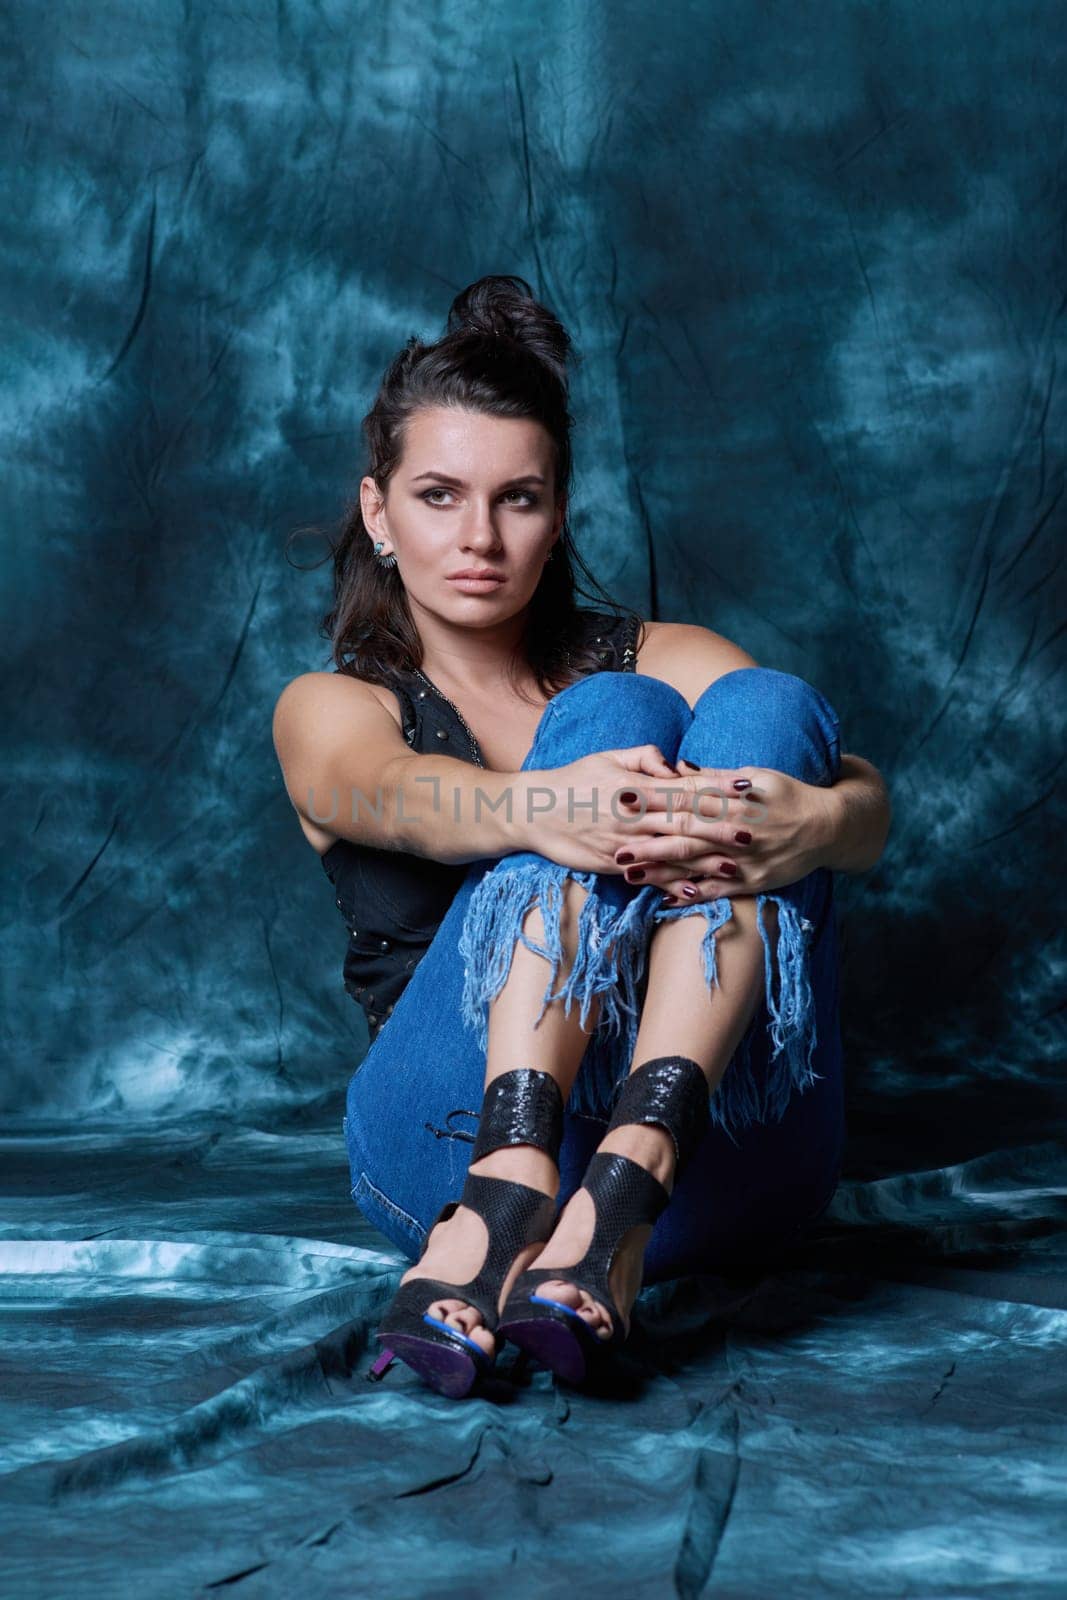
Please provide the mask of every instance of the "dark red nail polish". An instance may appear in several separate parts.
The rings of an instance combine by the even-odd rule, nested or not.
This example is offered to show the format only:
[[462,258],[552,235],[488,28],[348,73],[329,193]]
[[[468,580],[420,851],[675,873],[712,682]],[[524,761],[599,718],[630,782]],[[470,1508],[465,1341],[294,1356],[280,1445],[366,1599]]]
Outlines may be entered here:
[[741,844],[746,845],[751,842],[751,834],[746,831],[739,831],[734,834],[735,841]]
[[625,874],[626,880],[632,883],[645,879],[645,872],[642,868],[629,867]]
[[622,851],[617,854],[615,858],[617,863],[621,865],[625,865],[632,862],[636,859],[633,854],[626,851]]
[[737,790],[741,791],[746,790],[752,787],[751,780],[743,779],[739,779],[733,781],[733,787]]
[[730,877],[736,876],[738,870],[736,864],[729,862],[723,862],[720,867],[719,872]]
[[619,798],[621,803],[626,804],[638,804],[638,795],[633,791],[628,790],[620,793]]
[[683,885],[682,889],[682,893],[686,896],[691,898],[697,894],[697,889],[691,885]]

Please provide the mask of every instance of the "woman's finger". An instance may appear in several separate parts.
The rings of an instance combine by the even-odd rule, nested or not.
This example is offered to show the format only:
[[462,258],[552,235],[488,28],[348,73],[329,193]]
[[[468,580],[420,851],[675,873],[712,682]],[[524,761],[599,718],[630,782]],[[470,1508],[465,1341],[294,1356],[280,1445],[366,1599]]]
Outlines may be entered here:
[[675,779],[680,777],[676,767],[666,759],[662,752],[655,745],[643,749],[640,769],[645,775]]
[[665,891],[661,903],[664,908],[676,908],[683,905],[696,905],[724,898],[731,899],[737,897],[750,896],[758,891],[746,885],[736,885],[724,880],[718,887],[707,893],[701,892],[692,897],[681,894],[674,895]]
[[763,795],[754,790],[742,795],[733,794],[717,785],[695,783],[684,777],[677,781],[635,786],[636,803],[620,802],[621,815],[631,815],[637,820],[650,819],[654,822],[666,821],[668,828],[724,825],[749,830],[767,820],[768,802]]
[[675,766],[667,760],[660,748],[652,743],[608,752],[622,770],[621,776],[625,776],[626,770],[652,777],[680,780],[680,776]]
[[[686,871],[687,864],[676,859],[659,863],[640,861],[625,867],[624,874],[627,882],[636,885],[652,885],[666,889],[673,893],[680,891],[683,884],[692,884],[699,890],[712,888],[719,883],[736,883],[744,881],[744,874],[737,863],[726,857],[699,857],[691,863],[692,871]],[[707,898],[715,898],[715,893],[711,893]]]
[[698,857],[709,857],[709,865],[702,870],[710,870],[715,858],[740,859],[753,856],[755,835],[748,830],[720,825],[711,828],[693,823],[688,834],[671,833],[658,835],[636,829],[614,853],[616,863],[621,866],[633,864],[662,864],[677,860],[685,867],[693,864]]
[[747,766],[733,769],[699,766],[682,757],[677,763],[680,771],[693,776],[701,786],[708,785],[721,788],[730,794],[742,795],[760,785],[762,779],[770,769]]

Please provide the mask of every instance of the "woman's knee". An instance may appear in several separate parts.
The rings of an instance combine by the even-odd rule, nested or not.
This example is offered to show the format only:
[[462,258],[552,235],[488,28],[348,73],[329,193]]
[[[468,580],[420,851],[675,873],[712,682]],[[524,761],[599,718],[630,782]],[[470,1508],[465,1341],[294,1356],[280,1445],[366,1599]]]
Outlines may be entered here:
[[692,710],[682,694],[672,685],[649,675],[604,670],[579,679],[556,694],[546,707],[525,765],[562,765],[592,753],[648,743],[657,745],[669,761],[691,721]]
[[820,787],[834,784],[840,771],[840,720],[834,707],[824,694],[798,675],[763,666],[734,669],[718,678],[703,691],[693,707],[692,721],[678,753],[702,765],[733,768],[749,765],[768,766]]

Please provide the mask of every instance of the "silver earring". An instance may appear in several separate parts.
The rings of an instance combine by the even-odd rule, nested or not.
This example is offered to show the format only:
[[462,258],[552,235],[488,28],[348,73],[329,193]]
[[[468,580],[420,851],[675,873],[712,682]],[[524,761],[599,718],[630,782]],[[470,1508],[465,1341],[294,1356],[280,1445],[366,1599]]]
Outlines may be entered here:
[[384,541],[379,540],[374,543],[374,553],[380,566],[384,568],[395,568],[397,564],[395,555],[382,556],[380,553],[384,546]]

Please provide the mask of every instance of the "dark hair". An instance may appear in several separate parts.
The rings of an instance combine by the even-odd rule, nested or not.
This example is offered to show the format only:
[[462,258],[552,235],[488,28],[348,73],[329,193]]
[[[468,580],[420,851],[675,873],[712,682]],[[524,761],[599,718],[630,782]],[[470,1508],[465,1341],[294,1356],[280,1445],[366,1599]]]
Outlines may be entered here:
[[[382,493],[401,459],[407,421],[419,408],[445,405],[498,416],[534,418],[546,428],[553,445],[556,505],[569,500],[572,460],[567,364],[572,342],[559,320],[536,300],[524,278],[489,274],[467,287],[452,302],[443,336],[429,344],[412,335],[387,368],[373,405],[361,422],[369,456],[368,472]],[[391,673],[421,666],[422,648],[397,568],[381,567],[368,538],[357,493],[344,515],[333,550],[334,600],[321,625],[338,670],[387,686]],[[559,535],[530,604],[523,648],[542,692],[550,695],[601,664],[576,602],[576,594],[607,603],[617,614],[632,613],[609,596],[576,551],[565,514]],[[575,567],[588,579],[595,593],[577,584]]]

